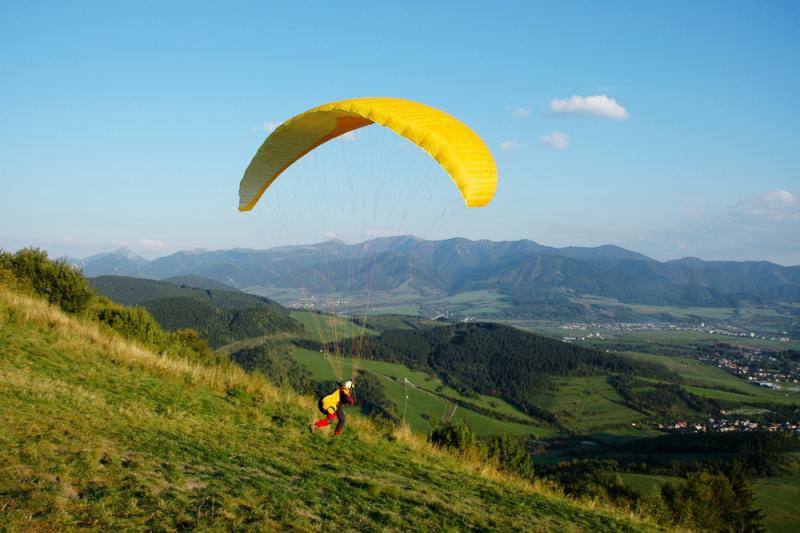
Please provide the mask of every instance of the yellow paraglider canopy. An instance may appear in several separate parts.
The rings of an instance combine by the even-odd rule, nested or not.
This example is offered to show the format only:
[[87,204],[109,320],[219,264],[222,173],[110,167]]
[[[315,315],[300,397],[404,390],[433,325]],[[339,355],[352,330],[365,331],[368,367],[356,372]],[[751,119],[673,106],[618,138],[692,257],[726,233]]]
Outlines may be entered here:
[[398,98],[359,98],[333,102],[313,108],[283,123],[272,132],[260,148],[246,170],[239,189],[239,211],[251,210],[266,190],[282,172],[310,151],[328,141],[353,130],[376,123],[388,128],[418,145],[436,160],[451,177],[459,189],[468,207],[483,207],[489,203],[496,190],[497,174],[493,157],[483,141],[466,125],[444,112],[420,103]]

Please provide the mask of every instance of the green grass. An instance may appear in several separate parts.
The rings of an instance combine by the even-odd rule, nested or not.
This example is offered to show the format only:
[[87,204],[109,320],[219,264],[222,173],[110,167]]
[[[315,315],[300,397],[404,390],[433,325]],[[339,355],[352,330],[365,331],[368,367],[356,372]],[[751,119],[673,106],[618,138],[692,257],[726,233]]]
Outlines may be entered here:
[[643,314],[668,314],[680,319],[697,318],[711,320],[750,319],[759,317],[774,318],[788,318],[784,314],[771,307],[746,305],[738,307],[691,307],[650,305],[620,302],[614,299],[592,296],[585,296],[578,298],[571,298],[572,301],[585,305],[616,306],[629,308],[635,312]]
[[325,433],[310,435],[304,426],[316,416],[313,400],[275,389],[258,376],[249,376],[231,365],[204,367],[139,348],[92,324],[77,321],[38,302],[0,290],[0,530],[66,530],[85,528],[104,530],[180,529],[247,530],[287,529],[292,530],[628,530],[654,527],[609,508],[577,503],[460,457],[434,449],[420,439],[401,431],[388,438],[359,416],[350,417],[345,435],[335,440]]
[[621,426],[631,427],[632,423],[643,421],[646,416],[623,405],[622,399],[613,387],[608,384],[606,375],[594,376],[559,377],[552,379],[553,390],[544,390],[532,398],[536,404],[554,413],[569,427],[581,433],[589,433]]
[[726,343],[746,347],[779,350],[800,349],[800,343],[786,343],[764,339],[742,337],[695,331],[633,331],[615,335],[613,341],[626,341],[668,345],[680,345],[690,343]]
[[765,525],[770,532],[795,532],[800,530],[800,454],[790,454],[791,464],[781,474],[759,482],[755,485],[756,499],[756,505],[765,511]]
[[410,329],[414,330],[445,326],[449,323],[406,315],[382,314],[384,315],[372,315],[365,317],[356,317],[366,321],[366,325],[372,329],[379,331],[383,331],[393,329]]
[[464,291],[444,298],[428,301],[425,304],[436,307],[445,306],[452,310],[462,314],[485,315],[491,315],[496,314],[511,306],[507,296],[488,290]]
[[329,343],[364,334],[373,334],[374,332],[369,329],[354,323],[349,317],[334,315],[315,313],[308,311],[292,311],[291,316],[303,325],[307,333],[308,338],[325,343]]
[[683,482],[682,478],[674,476],[668,476],[630,473],[621,473],[624,484],[628,487],[638,492],[643,496],[648,497],[652,496],[657,493],[657,488],[660,483],[668,483]]
[[[368,309],[365,314],[371,315],[394,314],[416,316],[421,316],[421,310],[419,305],[409,304],[404,305],[395,305],[375,307]],[[366,311],[362,310],[361,311],[362,313]]]

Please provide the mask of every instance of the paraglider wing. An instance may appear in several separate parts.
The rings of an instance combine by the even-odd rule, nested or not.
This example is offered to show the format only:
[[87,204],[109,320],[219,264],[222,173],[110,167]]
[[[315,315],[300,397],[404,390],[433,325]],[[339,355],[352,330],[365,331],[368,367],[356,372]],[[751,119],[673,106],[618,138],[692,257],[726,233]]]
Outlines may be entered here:
[[282,172],[310,151],[328,141],[353,130],[376,123],[381,125],[412,141],[434,158],[453,179],[468,207],[482,207],[489,203],[496,190],[497,174],[493,157],[483,141],[469,127],[446,113],[420,103],[398,98],[359,98],[330,103],[309,110],[283,123],[271,133],[256,154],[246,170],[239,189],[239,211],[251,210],[266,190]]

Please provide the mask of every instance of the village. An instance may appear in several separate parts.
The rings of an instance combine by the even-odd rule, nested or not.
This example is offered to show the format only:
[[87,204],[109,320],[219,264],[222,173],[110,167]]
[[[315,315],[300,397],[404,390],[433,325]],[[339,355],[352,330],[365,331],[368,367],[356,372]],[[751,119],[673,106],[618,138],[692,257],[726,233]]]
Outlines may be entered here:
[[707,433],[714,432],[718,433],[739,432],[768,432],[791,431],[800,433],[800,422],[784,422],[762,423],[745,419],[730,420],[709,418],[706,423],[696,423],[680,420],[670,424],[657,423],[654,427],[662,431],[680,433]]
[[724,323],[708,324],[704,322],[696,323],[667,323],[645,322],[571,322],[560,325],[561,329],[580,332],[594,332],[565,338],[564,340],[585,340],[593,338],[604,338],[598,331],[604,331],[610,333],[622,333],[648,331],[659,332],[677,332],[684,331],[753,339],[766,340],[775,342],[788,343],[797,341],[791,338],[788,331],[784,331],[777,335],[772,335],[745,330],[737,326]]

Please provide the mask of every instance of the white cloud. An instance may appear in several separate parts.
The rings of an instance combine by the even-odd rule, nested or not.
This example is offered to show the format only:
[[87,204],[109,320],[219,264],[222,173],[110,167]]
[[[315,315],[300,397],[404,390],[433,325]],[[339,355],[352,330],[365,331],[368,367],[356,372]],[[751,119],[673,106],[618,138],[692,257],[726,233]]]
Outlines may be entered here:
[[633,243],[634,249],[667,258],[690,255],[705,259],[768,260],[787,265],[800,265],[800,195],[784,190],[774,190],[745,198],[726,207],[692,207],[675,220],[674,224],[657,229]]
[[116,239],[111,241],[114,246],[127,247],[136,250],[145,250],[156,251],[171,248],[169,244],[153,239],[144,238],[133,241]]
[[509,111],[510,111],[513,117],[523,119],[521,118],[526,118],[530,116],[532,112],[532,108],[525,106],[521,106],[517,107],[509,107]]
[[544,145],[559,150],[565,150],[569,147],[570,137],[562,132],[555,131],[547,135],[540,137],[539,142]]
[[751,218],[772,221],[785,221],[800,220],[800,199],[797,195],[785,190],[775,190],[744,199],[736,203],[735,210],[740,214]]
[[94,240],[86,239],[78,237],[73,237],[69,236],[67,237],[63,237],[60,241],[73,245],[92,246],[96,246],[102,244],[98,241]]
[[346,141],[356,141],[358,138],[356,132],[352,131],[348,131],[342,135],[342,139]]
[[503,151],[511,152],[520,150],[523,146],[520,142],[513,140],[508,140],[500,142],[500,149]]
[[168,244],[157,240],[144,238],[139,240],[136,244],[144,248],[151,249],[162,249],[170,247]]
[[550,111],[559,114],[566,114],[570,113],[585,114],[597,117],[621,120],[628,119],[629,113],[616,100],[605,95],[596,95],[586,97],[575,95],[567,99],[553,99],[550,103]]
[[269,121],[262,123],[262,127],[261,129],[266,132],[269,133],[273,132],[280,124],[275,122]]

